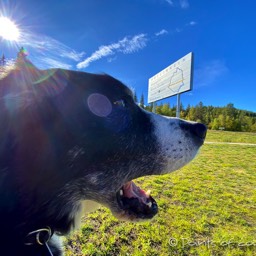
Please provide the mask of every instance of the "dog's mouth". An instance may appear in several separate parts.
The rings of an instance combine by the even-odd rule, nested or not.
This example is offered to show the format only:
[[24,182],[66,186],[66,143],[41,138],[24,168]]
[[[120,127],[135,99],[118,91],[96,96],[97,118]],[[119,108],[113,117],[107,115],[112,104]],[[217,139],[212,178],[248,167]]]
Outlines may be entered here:
[[117,201],[120,208],[121,208],[122,212],[118,214],[120,219],[136,220],[143,219],[151,219],[158,211],[158,207],[156,201],[150,195],[150,191],[145,192],[145,191],[139,188],[133,181],[129,181],[121,187],[119,191],[116,194]]

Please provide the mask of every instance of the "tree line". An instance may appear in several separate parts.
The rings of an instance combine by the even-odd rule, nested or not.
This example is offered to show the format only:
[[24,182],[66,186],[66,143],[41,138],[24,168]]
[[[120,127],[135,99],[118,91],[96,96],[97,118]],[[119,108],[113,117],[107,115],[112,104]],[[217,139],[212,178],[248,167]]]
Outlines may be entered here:
[[[248,111],[235,108],[234,104],[230,103],[223,107],[204,106],[203,102],[199,102],[196,106],[187,105],[189,106],[185,107],[181,104],[180,118],[187,120],[199,122],[203,123],[208,126],[209,129],[216,130],[238,131],[245,132],[256,132],[256,113]],[[159,114],[172,117],[176,117],[176,106],[172,106],[168,103],[161,103],[155,105],[155,113]],[[139,102],[135,92],[134,97],[135,101],[143,108],[151,112],[153,111],[153,104],[145,105],[144,100],[144,95],[142,94]]]

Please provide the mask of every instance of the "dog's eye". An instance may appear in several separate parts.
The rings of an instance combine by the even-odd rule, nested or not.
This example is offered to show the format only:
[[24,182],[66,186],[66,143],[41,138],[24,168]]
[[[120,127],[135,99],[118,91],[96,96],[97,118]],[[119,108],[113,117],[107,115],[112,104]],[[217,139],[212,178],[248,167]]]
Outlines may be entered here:
[[124,100],[118,100],[112,103],[115,105],[121,107],[126,107],[126,104]]

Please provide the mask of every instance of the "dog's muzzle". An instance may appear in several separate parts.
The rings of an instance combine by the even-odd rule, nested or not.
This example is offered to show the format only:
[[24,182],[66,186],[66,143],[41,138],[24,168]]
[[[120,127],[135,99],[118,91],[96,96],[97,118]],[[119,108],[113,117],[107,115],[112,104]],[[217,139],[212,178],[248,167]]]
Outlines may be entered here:
[[195,143],[199,146],[201,146],[204,142],[206,135],[207,131],[207,127],[203,124],[201,123],[189,122],[181,120],[180,119],[179,125],[181,129],[187,133],[188,133],[188,135],[192,137]]

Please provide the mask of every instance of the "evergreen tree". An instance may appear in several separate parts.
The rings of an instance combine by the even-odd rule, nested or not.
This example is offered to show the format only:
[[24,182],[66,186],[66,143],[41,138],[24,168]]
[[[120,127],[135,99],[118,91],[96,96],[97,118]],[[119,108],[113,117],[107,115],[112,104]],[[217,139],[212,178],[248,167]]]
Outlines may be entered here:
[[18,64],[19,62],[23,62],[26,61],[27,53],[24,47],[21,47],[21,48],[17,55],[17,60]]
[[3,54],[0,60],[0,66],[5,66],[6,64],[5,55]]
[[138,103],[138,99],[136,93],[136,91],[134,91],[133,97],[135,102]]
[[141,108],[145,108],[144,97],[144,96],[142,93],[140,100],[140,104],[139,104]]

